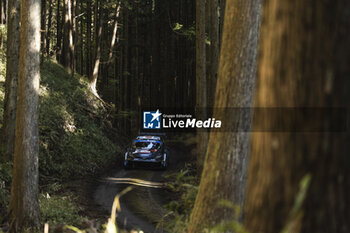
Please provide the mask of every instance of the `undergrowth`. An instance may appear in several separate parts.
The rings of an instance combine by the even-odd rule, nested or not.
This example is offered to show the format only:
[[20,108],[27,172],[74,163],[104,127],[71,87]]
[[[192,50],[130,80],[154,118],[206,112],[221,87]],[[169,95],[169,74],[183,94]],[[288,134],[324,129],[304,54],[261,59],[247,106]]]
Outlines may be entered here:
[[99,168],[103,167],[110,164],[120,150],[112,141],[113,134],[110,139],[106,135],[111,124],[106,116],[108,113],[106,109],[99,105],[100,104],[88,90],[88,85],[87,81],[84,77],[77,75],[73,77],[66,72],[64,68],[54,62],[50,61],[45,63],[41,70],[40,116],[39,126],[41,142],[40,159],[40,174],[45,177],[55,178],[63,180],[95,172]]
[[[115,162],[121,150],[119,146],[114,143],[119,140],[118,136],[112,128],[111,114],[113,110],[111,106],[106,107],[89,92],[87,78],[79,75],[71,75],[60,65],[53,61],[45,61],[41,68],[40,93],[39,120],[40,148],[39,157],[40,189],[45,195],[40,194],[40,202],[42,221],[45,222],[67,224],[76,224],[79,219],[79,208],[74,203],[74,198],[65,192],[60,184],[73,179],[78,179],[87,175],[92,175]],[[3,220],[1,216],[5,216],[9,200],[12,170],[12,162],[0,162],[0,223]],[[0,127],[2,126],[4,93],[5,69],[5,57],[4,50],[0,48]]]
[[53,225],[61,224],[63,223],[69,225],[77,225],[83,218],[79,214],[80,208],[76,205],[72,195],[56,196],[51,196],[48,194],[41,194],[39,198],[41,222],[42,226],[46,223]]
[[177,233],[181,233],[186,232],[187,227],[189,223],[190,215],[194,205],[195,200],[198,190],[198,179],[195,171],[194,164],[189,163],[179,172],[173,173],[166,176],[166,178],[170,180],[168,184],[168,188],[174,193],[176,197],[172,201],[168,203],[165,207],[168,211],[167,217],[163,221],[158,224],[158,227],[162,227],[168,232]]

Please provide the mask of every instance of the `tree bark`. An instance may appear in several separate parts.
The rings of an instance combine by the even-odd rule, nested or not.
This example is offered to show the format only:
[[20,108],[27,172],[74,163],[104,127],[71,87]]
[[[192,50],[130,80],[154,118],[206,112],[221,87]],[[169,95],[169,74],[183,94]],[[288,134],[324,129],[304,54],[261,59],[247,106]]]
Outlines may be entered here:
[[209,34],[210,45],[209,50],[210,61],[210,65],[208,81],[208,105],[209,107],[213,107],[215,99],[215,94],[217,78],[218,67],[219,59],[219,27],[218,4],[218,0],[209,0],[210,17]]
[[[108,56],[108,58],[105,69],[106,71],[107,76],[108,76],[108,74],[109,68],[112,63],[113,53],[114,49],[117,39],[118,22],[120,13],[121,3],[120,1],[115,4],[117,4],[116,6],[115,19],[113,25],[113,30],[110,45]],[[107,78],[109,77],[105,77]]]
[[[5,5],[6,5],[5,1],[0,1],[0,24],[2,25],[6,24],[5,18],[7,16],[5,15],[6,9]],[[4,39],[4,35],[0,34],[0,48],[3,48]]]
[[46,0],[41,0],[41,47],[41,64],[44,60],[46,49],[46,40],[45,40],[47,32],[46,27],[46,10],[47,12],[46,5]]
[[[81,16],[80,23],[80,33],[79,37],[80,45],[80,68],[79,73],[83,75],[85,73],[86,75],[86,69],[84,69],[84,45],[83,41],[84,35],[84,22],[82,17]],[[83,11],[84,10],[83,5],[83,1],[80,1],[80,7],[79,13]]]
[[[196,118],[204,120],[207,116],[206,112],[207,104],[207,91],[206,68],[206,45],[205,22],[205,0],[196,0]],[[204,160],[206,152],[206,147],[208,140],[208,132],[197,132],[197,171],[199,176],[202,172]]]
[[52,0],[49,0],[49,2],[48,7],[49,5],[48,22],[46,36],[46,53],[49,57],[50,55],[50,46],[51,34],[52,18],[52,12],[53,8],[52,4]]
[[149,88],[150,96],[150,102],[151,106],[155,108],[160,106],[160,80],[161,82],[160,75],[160,34],[159,21],[161,8],[160,10],[160,0],[154,0],[154,11],[152,17],[153,17],[152,24],[152,33],[153,37],[152,42],[152,51],[151,64],[152,79],[150,79],[150,84]]
[[19,43],[19,34],[20,6],[20,0],[9,0],[8,13],[7,40],[7,50],[6,54],[7,58],[6,69],[5,92],[4,108],[2,140],[4,147],[4,152],[5,160],[9,160],[13,159],[14,147],[16,120],[17,96],[18,76]]
[[7,22],[5,21],[6,15],[6,5],[5,1],[0,1],[1,5],[1,11],[0,24],[4,24]]
[[86,28],[87,32],[86,37],[87,37],[86,42],[87,40],[86,45],[87,49],[86,50],[86,71],[87,77],[90,77],[91,75],[91,67],[92,67],[91,63],[92,59],[91,50],[91,35],[92,17],[91,0],[87,0],[87,13]]
[[111,63],[114,48],[117,36],[118,22],[118,20],[120,12],[121,3],[119,2],[118,2],[116,7],[115,22],[114,20],[113,31],[110,46],[109,54],[108,59],[108,64]]
[[63,46],[62,63],[67,69],[69,73],[73,72],[73,57],[74,51],[73,36],[72,9],[72,0],[64,0],[64,7],[65,11],[64,18],[64,29]]
[[224,22],[225,8],[226,4],[226,0],[220,0],[220,5],[219,3],[220,9],[219,13],[220,11],[219,27],[219,47],[221,47],[222,37],[223,26]]
[[[224,207],[219,205],[219,200],[225,200],[241,206],[243,205],[245,189],[249,147],[249,132],[241,132],[241,129],[249,129],[251,122],[251,111],[233,111],[234,108],[248,108],[252,106],[253,94],[257,62],[257,47],[259,34],[261,0],[233,0],[227,2],[223,40],[219,68],[218,80],[216,94],[214,118],[219,119],[226,123],[225,128],[228,132],[212,132],[210,136],[205,163],[203,171],[199,190],[192,213],[188,233],[202,233],[204,230],[226,221],[232,221],[240,216],[236,216],[235,209]],[[229,107],[233,109],[221,109]],[[227,232],[233,232],[232,228]],[[240,11],[240,15],[235,13]]]
[[60,6],[60,0],[57,0],[57,16],[56,22],[57,36],[56,53],[56,60],[60,62],[61,64],[62,46],[62,24],[63,12],[61,15]]
[[98,23],[96,26],[96,38],[95,53],[95,57],[93,71],[92,75],[90,77],[90,88],[92,92],[95,96],[99,97],[98,93],[97,92],[97,82],[99,71],[100,62],[101,56],[101,44],[102,38],[103,18],[103,6],[100,2],[98,13],[99,11]]
[[[124,110],[129,110],[130,108],[130,94],[129,90],[130,82],[129,77],[130,73],[129,66],[130,68],[129,61],[129,15],[129,11],[130,10],[126,9],[123,15],[124,22],[123,26],[124,30],[124,37],[125,39],[123,57],[123,74],[122,72],[123,78],[123,87],[124,91],[123,92],[123,96]],[[125,122],[124,126],[125,128],[125,132],[127,129],[127,125]],[[126,121],[125,117],[123,121]]]
[[71,23],[70,38],[69,45],[71,56],[71,66],[73,76],[76,70],[75,53],[76,35],[76,9],[77,5],[76,4],[76,0],[71,0]]
[[[297,232],[333,232],[344,233],[350,231],[350,197],[349,192],[350,182],[349,131],[335,132],[329,127],[339,123],[327,118],[322,120],[308,119],[296,111],[297,122],[289,125],[292,130],[296,127],[306,130],[310,124],[319,121],[326,129],[311,133],[290,131],[278,132],[262,132],[253,134],[251,159],[249,167],[245,225],[249,232]],[[264,5],[263,21],[260,45],[261,53],[257,91],[255,102],[257,107],[292,107],[293,109],[319,107],[343,107],[349,109],[350,67],[347,63],[350,59],[350,34],[349,1],[343,0],[334,1],[328,0],[318,2],[298,0],[292,1],[282,0],[267,0]],[[275,126],[281,119],[272,114],[266,119],[254,118],[254,128]],[[311,177],[311,183],[307,186],[304,200],[296,197],[303,191],[300,187],[300,182],[307,175]],[[329,114],[334,114],[333,110],[328,108]],[[349,122],[349,114],[346,121]]]
[[41,0],[21,0],[21,21],[20,38],[18,88],[18,102],[16,124],[15,149],[14,154],[14,162],[11,192],[11,197],[9,209],[10,213],[10,232],[24,232],[29,228],[29,232],[38,231],[39,221],[38,188],[38,157],[39,153],[38,126],[38,101],[40,70],[40,8]]
[[82,22],[80,13],[82,9],[81,8],[81,1],[79,1],[75,0],[74,3],[75,8],[74,12],[74,16],[73,18],[74,22],[73,33],[73,42],[76,48],[74,52],[74,70],[79,73],[82,74],[81,69],[81,65],[80,63],[82,50],[83,34],[83,28],[81,24],[78,22]]

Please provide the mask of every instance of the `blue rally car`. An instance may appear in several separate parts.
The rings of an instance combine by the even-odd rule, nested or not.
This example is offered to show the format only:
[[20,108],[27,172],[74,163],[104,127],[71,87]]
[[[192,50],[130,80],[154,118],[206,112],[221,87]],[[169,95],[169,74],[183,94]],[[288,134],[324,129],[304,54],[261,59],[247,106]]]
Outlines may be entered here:
[[158,166],[163,169],[166,169],[168,164],[168,151],[165,147],[164,141],[161,136],[149,135],[141,135],[134,139],[131,146],[127,148],[126,152],[124,156],[124,164],[123,164],[125,168],[130,168],[134,166],[139,163]]

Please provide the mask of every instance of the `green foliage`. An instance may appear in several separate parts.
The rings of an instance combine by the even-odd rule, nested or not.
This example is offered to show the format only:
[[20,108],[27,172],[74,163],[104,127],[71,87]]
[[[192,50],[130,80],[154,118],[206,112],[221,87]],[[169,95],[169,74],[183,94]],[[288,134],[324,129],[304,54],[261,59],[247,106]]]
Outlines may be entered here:
[[41,221],[42,224],[49,223],[49,225],[61,224],[65,224],[72,225],[77,224],[83,219],[79,214],[80,210],[78,206],[74,204],[74,201],[71,195],[65,196],[53,196],[51,197],[47,194],[41,194],[39,198]]
[[94,172],[98,169],[109,164],[115,159],[117,154],[120,150],[106,135],[109,129],[108,119],[105,118],[106,111],[92,95],[88,90],[88,84],[85,78],[77,75],[73,77],[66,72],[64,68],[53,62],[50,61],[45,63],[41,70],[40,110],[40,119],[39,124],[41,144],[40,145],[40,170],[42,177],[54,177],[60,179],[67,179],[73,176],[80,176]]
[[294,232],[294,228],[298,225],[302,218],[304,213],[303,212],[302,206],[306,197],[307,193],[311,180],[311,176],[310,174],[306,174],[302,179],[300,182],[299,187],[299,191],[295,199],[294,204],[291,211],[289,215],[289,218],[286,225],[282,231],[280,232],[283,233],[290,233]]
[[178,213],[185,214],[189,214],[193,207],[194,203],[198,190],[197,182],[197,178],[191,172],[188,167],[186,167],[178,173],[168,175],[168,179],[169,178],[174,180],[168,184],[170,190],[180,195],[180,199],[172,201],[168,204],[167,203],[167,208],[171,211]]
[[177,197],[165,206],[169,211],[167,215],[170,216],[158,224],[159,227],[163,227],[169,232],[180,233],[185,232],[188,225],[191,211],[193,208],[195,200],[198,190],[198,180],[195,175],[194,169],[192,164],[186,164],[184,170],[183,168],[180,172],[167,175],[166,177],[172,181],[168,185],[169,188]]
[[[185,28],[184,25],[177,22],[173,25],[172,30],[177,33],[181,35],[187,37],[188,40],[195,41],[196,38],[195,37],[196,35],[195,24],[190,25],[189,27]],[[205,42],[208,43],[208,41]]]
[[183,28],[183,25],[179,23],[176,23],[173,29],[174,30],[179,30]]

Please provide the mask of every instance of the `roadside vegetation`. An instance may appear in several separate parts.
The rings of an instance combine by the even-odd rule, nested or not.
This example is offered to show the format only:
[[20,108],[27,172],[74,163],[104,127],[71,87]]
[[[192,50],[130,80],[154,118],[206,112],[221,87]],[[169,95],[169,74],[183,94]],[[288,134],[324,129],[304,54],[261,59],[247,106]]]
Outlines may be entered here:
[[[50,60],[44,62],[41,69],[40,105],[39,112],[40,156],[39,160],[40,178],[40,191],[41,223],[62,224],[76,225],[84,217],[80,207],[76,203],[75,194],[66,189],[65,183],[75,179],[79,179],[96,174],[116,161],[121,151],[116,142],[122,141],[113,128],[109,113],[114,110],[112,106],[105,107],[89,92],[87,78],[79,75],[72,76],[60,65]],[[0,223],[5,219],[9,200],[12,171],[12,162],[6,161],[0,161]],[[5,72],[5,60],[4,51],[0,50],[0,128],[2,124]]]
[[185,232],[188,226],[190,216],[192,208],[193,208],[198,189],[199,180],[196,175],[196,171],[193,163],[187,163],[184,168],[177,172],[169,174],[165,177],[168,181],[168,187],[172,193],[172,199],[165,207],[168,211],[166,217],[158,224],[158,228],[164,228],[167,232],[180,233]]

